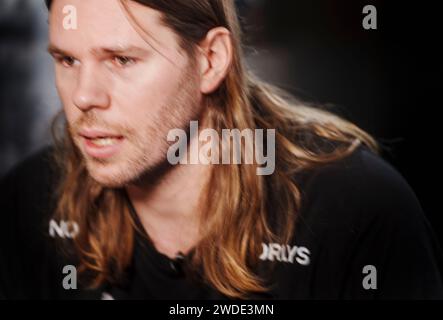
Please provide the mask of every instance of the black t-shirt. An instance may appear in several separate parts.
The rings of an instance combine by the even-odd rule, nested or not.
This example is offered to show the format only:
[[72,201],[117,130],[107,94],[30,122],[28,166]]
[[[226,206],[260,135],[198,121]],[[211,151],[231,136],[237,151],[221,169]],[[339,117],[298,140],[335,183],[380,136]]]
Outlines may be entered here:
[[[302,206],[297,220],[294,239],[288,244],[264,243],[260,260],[261,270],[267,270],[270,264],[274,265],[271,273],[262,275],[271,286],[270,292],[253,297],[259,299],[387,299],[392,298],[443,299],[442,265],[443,261],[439,246],[414,194],[403,178],[385,162],[365,148],[360,148],[349,157],[317,168],[302,175],[299,182],[302,194]],[[73,263],[57,249],[56,241],[72,241],[69,237],[76,230],[70,223],[51,220],[54,207],[54,188],[58,175],[51,162],[50,147],[23,161],[3,179],[0,186],[0,298],[111,299],[223,299],[227,298],[213,288],[182,271],[188,257],[171,259],[157,251],[144,235],[136,233],[132,262],[124,279],[117,285],[106,285],[94,290],[82,288],[67,290],[62,285],[67,274],[62,268]]]

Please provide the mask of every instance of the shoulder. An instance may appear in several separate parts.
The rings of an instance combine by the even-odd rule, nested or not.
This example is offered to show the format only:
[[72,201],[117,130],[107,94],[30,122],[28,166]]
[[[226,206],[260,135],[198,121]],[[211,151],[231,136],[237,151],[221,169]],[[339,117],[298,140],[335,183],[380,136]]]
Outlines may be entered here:
[[0,286],[6,297],[17,298],[49,296],[49,288],[47,280],[52,279],[50,274],[53,270],[52,260],[55,255],[48,234],[48,222],[53,212],[54,188],[57,174],[53,160],[53,147],[48,147],[38,151],[19,163],[0,180],[0,240],[0,260],[5,262],[0,264]]
[[1,178],[0,183],[2,189],[2,193],[9,193],[14,190],[23,193],[29,191],[28,189],[32,189],[34,194],[44,190],[39,188],[52,183],[57,175],[56,168],[53,156],[54,148],[51,146],[47,146],[35,152],[14,166],[5,176]]
[[46,146],[34,152],[30,155],[16,164],[6,175],[2,177],[1,181],[4,181],[14,179],[22,179],[31,178],[34,176],[44,174],[49,174],[52,168],[56,168],[53,161],[54,147],[52,146]]
[[301,206],[298,217],[297,227],[298,235],[304,238],[307,237],[320,246],[326,246],[331,250],[340,250],[345,256],[357,251],[368,252],[374,250],[386,250],[409,251],[411,255],[429,250],[438,256],[440,255],[439,245],[417,197],[403,176],[379,156],[362,147],[347,157],[315,169],[305,174],[299,185],[301,193]]
[[[341,160],[317,168],[307,173],[300,179],[301,199],[302,203],[297,228],[296,239],[308,243],[313,249],[313,260],[326,262],[340,282],[333,285],[342,289],[342,295],[346,297],[413,298],[443,298],[442,270],[443,264],[440,246],[412,189],[400,173],[380,157],[365,148],[360,148],[349,156]],[[367,266],[374,266],[380,275],[378,291],[367,291],[362,286],[362,271]],[[331,273],[327,273],[320,279],[329,279]]]
[[301,180],[302,208],[315,206],[327,212],[336,212],[336,216],[330,218],[347,218],[351,220],[381,218],[386,220],[419,219],[423,214],[420,204],[413,190],[402,175],[382,158],[365,147],[361,147],[350,155],[340,160],[324,165],[304,174]]
[[39,227],[51,213],[56,181],[58,176],[53,156],[53,147],[45,147],[25,159],[19,163],[0,180],[0,215],[6,228],[16,224],[18,229],[27,229],[30,231],[39,232]]

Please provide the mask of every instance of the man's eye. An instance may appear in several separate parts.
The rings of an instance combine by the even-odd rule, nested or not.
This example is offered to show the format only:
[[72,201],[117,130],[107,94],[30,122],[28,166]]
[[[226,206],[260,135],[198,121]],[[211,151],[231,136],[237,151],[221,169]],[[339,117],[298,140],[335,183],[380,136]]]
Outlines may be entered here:
[[134,63],[135,61],[135,59],[125,56],[115,56],[113,59],[114,63],[121,67],[125,67],[130,65]]
[[72,67],[74,65],[75,61],[76,60],[72,57],[68,56],[64,56],[59,58],[60,64],[61,62],[63,66],[68,67]]

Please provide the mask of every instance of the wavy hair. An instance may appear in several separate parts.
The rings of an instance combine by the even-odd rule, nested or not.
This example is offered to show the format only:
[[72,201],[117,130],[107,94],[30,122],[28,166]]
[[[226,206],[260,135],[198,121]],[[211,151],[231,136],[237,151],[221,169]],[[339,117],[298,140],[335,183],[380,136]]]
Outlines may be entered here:
[[[276,158],[274,175],[260,176],[256,174],[257,165],[214,165],[202,203],[201,229],[204,233],[194,250],[190,264],[208,285],[230,298],[248,298],[254,294],[267,292],[269,288],[264,278],[257,273],[257,266],[263,243],[273,242],[284,243],[291,241],[302,199],[295,177],[299,173],[346,157],[362,144],[377,152],[379,147],[371,136],[353,124],[320,108],[301,102],[273,86],[257,79],[245,68],[239,20],[233,0],[133,0],[161,12],[164,23],[174,31],[181,41],[181,46],[191,55],[200,42],[212,28],[222,26],[230,31],[233,48],[233,61],[225,80],[216,92],[206,97],[211,127],[219,132],[223,129],[276,129]],[[57,206],[54,214],[57,218],[76,221],[81,231],[74,240],[75,253],[79,259],[80,271],[89,275],[88,285],[95,288],[105,282],[117,282],[131,262],[134,244],[134,236],[137,229],[129,209],[124,189],[114,189],[101,186],[90,177],[80,154],[76,148],[65,126],[55,127],[54,134],[57,148],[55,154],[62,173],[58,189]],[[127,10],[125,0],[120,0]]]

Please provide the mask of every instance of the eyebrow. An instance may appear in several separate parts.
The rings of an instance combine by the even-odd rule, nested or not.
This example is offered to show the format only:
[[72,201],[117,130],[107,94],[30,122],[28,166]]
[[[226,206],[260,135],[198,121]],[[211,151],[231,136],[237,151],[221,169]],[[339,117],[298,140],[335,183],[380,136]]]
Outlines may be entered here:
[[69,53],[63,50],[52,44],[49,44],[47,48],[47,52],[52,55],[57,54],[68,56],[70,55]]
[[[131,45],[127,46],[119,45],[114,47],[106,47],[94,48],[90,50],[91,53],[97,56],[104,54],[124,55],[131,54],[145,54],[149,52],[145,49],[139,47]],[[49,44],[47,50],[49,54],[53,55],[57,54],[67,56],[73,56],[70,53],[60,48],[53,44]]]
[[101,53],[101,52],[109,54],[114,54],[118,55],[119,54],[143,54],[148,52],[147,50],[136,46],[130,45],[128,46],[127,46],[105,47],[91,50],[92,53],[97,54]]

